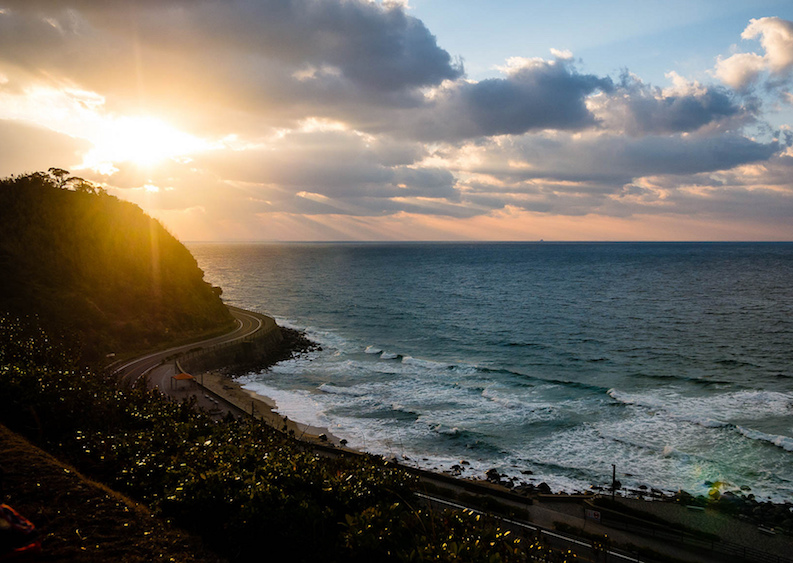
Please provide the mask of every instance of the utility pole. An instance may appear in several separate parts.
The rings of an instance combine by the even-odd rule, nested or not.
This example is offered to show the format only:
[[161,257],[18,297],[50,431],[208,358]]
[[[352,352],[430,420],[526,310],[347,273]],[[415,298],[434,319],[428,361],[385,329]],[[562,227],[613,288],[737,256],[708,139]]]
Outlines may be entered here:
[[615,495],[617,486],[616,485],[616,465],[612,463],[612,502],[615,502]]

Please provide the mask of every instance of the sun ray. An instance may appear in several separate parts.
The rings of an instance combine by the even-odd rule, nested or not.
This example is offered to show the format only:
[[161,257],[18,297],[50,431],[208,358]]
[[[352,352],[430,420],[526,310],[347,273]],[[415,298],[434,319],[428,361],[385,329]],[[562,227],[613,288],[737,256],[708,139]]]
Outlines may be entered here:
[[151,167],[164,161],[198,151],[210,148],[209,143],[197,137],[187,134],[156,118],[145,116],[137,117],[120,117],[108,121],[94,142],[94,148],[85,156],[84,167],[98,170],[116,163],[129,162],[142,167]]

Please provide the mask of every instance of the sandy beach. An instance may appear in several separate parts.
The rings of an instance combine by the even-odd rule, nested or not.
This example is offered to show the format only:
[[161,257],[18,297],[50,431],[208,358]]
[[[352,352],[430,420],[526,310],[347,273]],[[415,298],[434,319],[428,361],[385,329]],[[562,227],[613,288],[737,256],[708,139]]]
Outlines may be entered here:
[[218,371],[209,371],[195,376],[195,391],[199,394],[202,389],[211,393],[235,408],[231,412],[236,415],[244,413],[264,421],[271,426],[277,429],[291,434],[300,439],[312,442],[329,443],[339,446],[340,442],[339,438],[330,433],[327,428],[308,425],[292,420],[275,412],[277,406],[274,400],[245,389],[233,378]]

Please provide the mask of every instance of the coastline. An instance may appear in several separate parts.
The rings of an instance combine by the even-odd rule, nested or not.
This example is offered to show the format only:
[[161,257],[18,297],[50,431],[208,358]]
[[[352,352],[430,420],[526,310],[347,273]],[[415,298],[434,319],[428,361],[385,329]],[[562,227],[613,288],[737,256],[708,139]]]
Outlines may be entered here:
[[[716,538],[726,543],[723,549],[744,550],[761,542],[764,546],[763,555],[772,554],[780,560],[787,555],[788,541],[783,533],[778,534],[767,522],[776,520],[772,512],[765,514],[765,525],[745,518],[742,522],[735,508],[736,497],[728,495],[713,502],[679,493],[674,496],[650,495],[636,497],[617,495],[615,505],[609,505],[608,496],[596,490],[583,494],[558,493],[540,488],[523,489],[489,475],[483,479],[472,476],[466,477],[409,466],[402,466],[396,459],[384,462],[400,466],[418,478],[431,490],[445,490],[446,494],[469,501],[489,497],[491,502],[525,511],[530,521],[552,529],[560,529],[583,534],[588,528],[591,534],[597,530],[624,543],[637,541],[628,531],[625,521],[632,522],[635,527],[666,531],[675,535],[687,535],[695,543],[698,537]],[[357,454],[367,454],[346,447],[325,428],[307,425],[284,417],[274,411],[276,404],[272,399],[243,388],[233,376],[219,371],[203,373],[203,387],[242,410],[243,405],[248,407],[247,413],[313,446],[329,446]],[[679,546],[654,545],[659,552],[665,548],[679,557],[687,553],[684,540]],[[752,503],[750,507],[770,511],[787,510],[791,505],[774,505],[770,503]],[[604,520],[591,520],[586,510],[600,510]],[[592,504],[596,499],[605,499],[606,506]],[[651,543],[655,540],[642,540]]]
[[[537,486],[513,480],[490,469],[485,476],[463,476],[452,472],[402,465],[401,460],[382,458],[387,465],[400,466],[420,480],[428,490],[442,491],[454,499],[466,502],[480,502],[485,509],[492,504],[517,507],[528,514],[529,521],[554,530],[558,524],[574,534],[597,529],[622,542],[635,543],[635,536],[617,531],[626,518],[638,524],[675,534],[683,530],[694,542],[702,533],[718,536],[729,550],[764,543],[765,549],[777,556],[785,556],[788,544],[787,533],[780,518],[793,509],[793,505],[766,503],[735,496],[729,493],[710,498],[695,497],[681,491],[674,495],[656,494],[662,491],[621,490],[614,506],[594,505],[595,499],[607,499],[603,487],[592,487],[587,493],[575,494],[552,492],[544,482]],[[286,337],[277,351],[254,361],[203,372],[195,376],[195,384],[169,394],[176,399],[180,395],[193,394],[200,403],[209,398],[210,414],[218,420],[230,414],[237,416],[251,416],[300,441],[321,455],[338,455],[344,452],[361,455],[368,453],[346,447],[346,441],[330,433],[327,428],[309,425],[278,414],[276,402],[271,398],[243,388],[237,377],[250,370],[265,369],[277,363],[318,347],[299,331],[282,328]],[[591,521],[586,511],[599,510],[604,516],[604,521]],[[678,549],[656,544],[656,550]],[[218,398],[227,408],[218,408]]]
[[[289,418],[276,412],[277,402],[272,398],[244,388],[236,378],[244,372],[265,369],[277,363],[307,352],[321,348],[318,344],[308,339],[302,331],[278,326],[272,317],[249,311],[244,311],[268,322],[281,334],[274,347],[260,348],[244,360],[208,369],[194,370],[192,385],[182,388],[170,386],[166,389],[163,376],[153,385],[175,399],[181,399],[191,395],[195,397],[198,406],[218,419],[230,414],[234,416],[251,416],[266,423],[273,428],[297,439],[315,444],[342,446],[342,441],[325,427],[310,425]],[[175,372],[186,372],[178,359],[172,366]]]
[[200,386],[216,395],[235,407],[237,411],[261,420],[276,429],[302,440],[317,443],[332,444],[337,447],[341,445],[339,438],[331,433],[327,428],[305,424],[281,415],[275,411],[277,407],[276,402],[271,398],[243,388],[241,384],[232,376],[220,370],[214,370],[196,376],[196,382]]
[[[196,382],[234,407],[239,414],[252,415],[276,429],[299,439],[321,444],[331,445],[360,453],[372,453],[347,446],[347,441],[333,434],[327,427],[308,424],[290,418],[277,412],[277,401],[271,397],[243,387],[237,378],[249,372],[267,369],[279,363],[309,352],[323,349],[320,344],[309,339],[303,331],[276,325],[284,337],[276,352],[246,362],[226,366],[200,373],[196,377]],[[454,469],[467,462],[463,461],[446,469],[416,465],[417,469],[453,477],[501,486],[505,490],[536,490],[542,493],[568,495],[607,494],[610,489],[607,485],[592,483],[585,489],[552,491],[546,484],[500,474],[494,469],[483,470],[478,474],[465,475]],[[719,497],[691,494],[684,490],[658,489],[645,486],[633,487],[620,488],[619,494],[622,498],[658,502],[664,502],[680,497],[710,501]],[[730,492],[725,492],[725,500],[761,504],[765,502],[781,505],[789,503],[755,499],[753,494],[745,498],[742,492],[739,497]],[[399,458],[382,456],[398,462]]]

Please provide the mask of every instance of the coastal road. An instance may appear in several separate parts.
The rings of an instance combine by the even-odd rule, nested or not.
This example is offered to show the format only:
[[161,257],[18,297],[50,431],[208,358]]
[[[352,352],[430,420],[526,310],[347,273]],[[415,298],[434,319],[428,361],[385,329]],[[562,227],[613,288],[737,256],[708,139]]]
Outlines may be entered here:
[[115,373],[123,385],[132,385],[141,377],[156,368],[168,357],[198,348],[207,348],[213,346],[230,343],[241,340],[260,332],[267,333],[278,328],[275,322],[271,317],[230,306],[227,308],[235,318],[237,324],[236,328],[226,334],[205,340],[177,346],[128,361],[115,369]]

